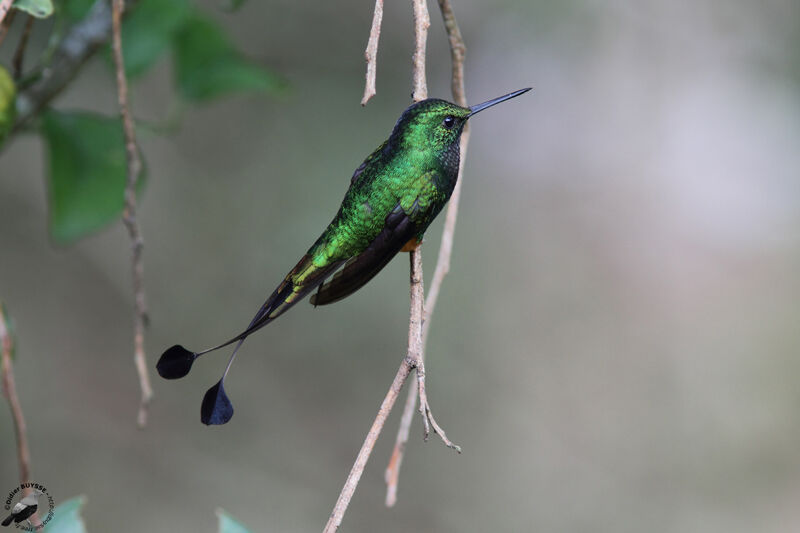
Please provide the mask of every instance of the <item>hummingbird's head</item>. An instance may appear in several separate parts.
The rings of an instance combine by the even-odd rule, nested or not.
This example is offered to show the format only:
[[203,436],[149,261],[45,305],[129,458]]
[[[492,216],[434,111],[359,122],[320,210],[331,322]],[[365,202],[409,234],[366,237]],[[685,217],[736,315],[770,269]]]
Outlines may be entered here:
[[390,145],[421,149],[427,148],[444,149],[458,141],[471,110],[443,100],[431,98],[415,103],[405,110],[396,124],[390,138]]
[[432,98],[415,103],[406,109],[397,122],[389,140],[389,145],[420,149],[431,147],[435,151],[446,150],[451,146],[459,141],[463,128],[470,117],[487,108],[527,92],[531,88],[525,88],[482,103],[471,107],[463,107],[444,100]]

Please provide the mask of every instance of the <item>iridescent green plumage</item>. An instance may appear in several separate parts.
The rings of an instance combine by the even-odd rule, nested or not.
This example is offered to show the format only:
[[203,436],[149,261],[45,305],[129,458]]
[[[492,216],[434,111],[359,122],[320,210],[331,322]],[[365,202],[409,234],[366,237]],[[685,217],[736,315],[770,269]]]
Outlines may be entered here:
[[310,299],[313,305],[323,305],[335,302],[353,293],[375,276],[409,241],[422,239],[425,231],[450,198],[458,177],[460,137],[467,119],[481,110],[529,91],[525,89],[467,108],[438,99],[428,99],[410,106],[401,116],[388,139],[357,168],[337,214],[322,234],[264,303],[246,330],[227,342],[203,352],[191,352],[176,344],[163,354],[157,366],[160,375],[171,380],[188,374],[194,360],[200,355],[239,341],[221,381],[209,390],[203,402],[201,420],[207,424],[226,423],[234,413],[221,385],[233,358],[245,337],[272,321],[316,288],[320,290]]

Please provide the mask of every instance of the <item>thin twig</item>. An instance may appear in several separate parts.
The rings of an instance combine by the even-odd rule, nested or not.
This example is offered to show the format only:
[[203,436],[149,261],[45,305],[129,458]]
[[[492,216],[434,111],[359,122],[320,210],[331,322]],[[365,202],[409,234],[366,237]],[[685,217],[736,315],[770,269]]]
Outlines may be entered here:
[[[450,199],[435,269],[428,295],[425,301],[425,311],[421,339],[422,346],[421,357],[423,361],[432,316],[444,277],[449,271],[456,222],[463,175],[464,164],[469,138],[469,125],[467,124],[462,134],[460,146],[460,165],[457,183]],[[396,503],[399,473],[410,432],[410,427],[418,395],[425,395],[424,391],[418,391],[418,382],[412,382],[409,386],[408,394],[398,430],[395,445],[385,475],[387,486],[386,505],[390,507]],[[462,106],[467,107],[464,84],[464,64],[466,49],[460,30],[449,0],[438,0],[450,44],[452,69],[451,82],[454,102]]]
[[324,533],[334,533],[341,524],[344,515],[357,486],[367,462],[385,422],[399,394],[413,367],[410,360],[407,356],[402,362],[392,383],[381,405],[377,415],[364,441],[357,457],[324,530]]
[[[436,304],[443,279],[449,270],[456,222],[465,160],[470,134],[469,122],[464,128],[461,138],[460,147],[460,164],[457,182],[449,202],[437,263],[426,301],[426,312],[422,335],[423,341],[423,351],[426,344],[432,314]],[[465,91],[464,80],[464,67],[466,48],[459,27],[449,0],[438,0],[450,45],[452,70],[451,77],[451,88],[455,103],[463,107],[468,107]]]
[[400,423],[395,445],[385,472],[385,481],[387,485],[387,490],[385,504],[388,507],[393,507],[397,500],[397,488],[400,468],[404,455],[405,448],[408,441],[411,424],[417,400],[417,381],[412,381],[409,385],[409,390]]
[[430,19],[427,6],[427,0],[413,0],[414,23],[415,33],[415,49],[412,60],[413,64],[413,88],[412,97],[415,102],[423,100],[427,98],[427,94],[426,71],[425,67],[426,59],[426,45],[428,29],[430,25]]
[[13,371],[12,355],[13,349],[13,342],[4,307],[0,303],[0,350],[2,354],[2,378],[4,395],[9,405],[12,415],[16,440],[20,478],[20,483],[25,483],[31,481],[30,474],[30,454],[27,442],[26,424],[17,393]]
[[12,4],[13,4],[13,0],[0,0],[0,24],[5,19],[7,14],[10,12]]
[[376,80],[377,60],[378,44],[380,35],[383,12],[383,0],[376,0],[371,28],[367,46],[365,52],[365,57],[367,64],[365,88],[361,103],[364,107],[370,99],[376,94]]
[[147,410],[153,394],[149,378],[144,347],[144,330],[147,320],[143,279],[143,241],[136,216],[136,188],[142,166],[136,142],[134,124],[129,108],[127,80],[125,74],[121,40],[121,19],[125,5],[124,0],[112,0],[112,45],[115,64],[118,93],[118,99],[125,137],[127,164],[127,183],[125,193],[125,204],[123,220],[129,234],[132,245],[133,288],[135,297],[134,338],[134,360],[140,384],[141,396],[137,420],[140,427],[144,427],[147,422]]
[[[419,387],[420,409],[424,426],[424,437],[427,441],[431,425],[447,446],[456,450],[460,453],[460,448],[452,443],[446,436],[433,417],[425,392],[424,348],[423,343],[423,325],[426,315],[424,310],[425,304],[424,298],[421,247],[411,251],[411,281],[412,285],[410,326],[408,350],[409,356],[414,359],[417,372],[417,382]],[[430,25],[430,19],[427,7],[427,0],[413,0],[416,42],[413,65],[413,73],[414,87],[413,98],[417,102],[427,98],[427,88],[425,70],[427,32]],[[414,290],[417,278],[419,280],[418,291]],[[418,313],[419,319],[415,318]]]
[[411,309],[409,323],[408,356],[413,360],[416,371],[420,404],[419,411],[422,417],[424,429],[424,438],[427,442],[431,428],[438,434],[445,445],[461,454],[461,448],[450,441],[443,430],[435,420],[427,398],[425,384],[424,352],[422,333],[425,314],[421,246],[410,252],[411,286]]
[[449,42],[451,53],[452,72],[451,77],[451,88],[455,102],[459,105],[466,107],[467,103],[464,84],[464,66],[466,51],[466,47],[451,5],[449,0],[438,0]]
[[16,10],[9,12],[7,17],[4,18],[0,15],[0,45],[3,42],[9,30],[11,24],[16,14]]
[[24,55],[30,35],[33,23],[35,19],[32,15],[28,15],[26,21],[21,37],[12,61],[13,69],[13,76],[14,80],[18,80],[21,78],[23,69]]

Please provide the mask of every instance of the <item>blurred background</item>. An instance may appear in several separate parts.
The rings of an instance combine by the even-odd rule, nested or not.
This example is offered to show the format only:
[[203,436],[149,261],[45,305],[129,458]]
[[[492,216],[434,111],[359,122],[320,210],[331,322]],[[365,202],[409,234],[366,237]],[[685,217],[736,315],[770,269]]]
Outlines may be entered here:
[[[532,84],[534,91],[474,119],[452,265],[433,320],[428,349],[428,390],[436,418],[465,452],[458,456],[434,439],[424,444],[415,418],[394,509],[385,509],[383,474],[399,421],[399,409],[391,416],[344,520],[343,531],[787,532],[800,530],[800,125],[800,6],[796,1],[568,2],[455,0],[454,6],[467,45],[466,88],[471,104]],[[0,295],[17,323],[16,377],[27,420],[34,477],[60,502],[80,493],[89,497],[84,513],[89,532],[213,531],[219,506],[256,532],[321,531],[405,349],[408,314],[408,260],[404,254],[359,293],[334,306],[315,309],[304,303],[247,341],[226,384],[237,413],[227,426],[208,428],[199,423],[200,399],[224,367],[226,354],[201,360],[187,379],[171,383],[157,378],[148,429],[136,430],[138,384],[133,367],[129,240],[121,223],[68,247],[53,246],[47,232],[46,153],[38,136],[17,136],[0,158]],[[145,280],[151,321],[146,340],[151,369],[163,349],[177,341],[199,350],[237,333],[335,214],[354,168],[384,139],[409,101],[413,28],[410,2],[386,2],[378,60],[377,96],[362,109],[365,48],[374,2],[252,1],[230,15],[215,1],[202,1],[203,11],[228,29],[241,51],[284,76],[291,88],[283,97],[240,95],[188,110],[172,136],[141,134],[150,177],[139,208],[145,243]],[[102,58],[95,58],[54,104],[60,109],[116,110],[115,80]],[[133,87],[132,104],[137,118],[164,119],[175,97],[167,58]],[[430,96],[450,98],[449,50],[437,6],[432,3],[427,69]],[[0,488],[14,488],[18,477],[9,411],[0,407]],[[427,281],[434,268],[442,217],[429,229],[424,250]]]

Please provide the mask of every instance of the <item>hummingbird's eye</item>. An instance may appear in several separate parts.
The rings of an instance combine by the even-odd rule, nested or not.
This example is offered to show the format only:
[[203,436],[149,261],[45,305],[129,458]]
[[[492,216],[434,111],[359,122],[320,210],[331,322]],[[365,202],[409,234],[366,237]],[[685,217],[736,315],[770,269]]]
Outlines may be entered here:
[[456,122],[456,121],[455,117],[449,115],[444,118],[442,125],[447,129],[452,129]]

